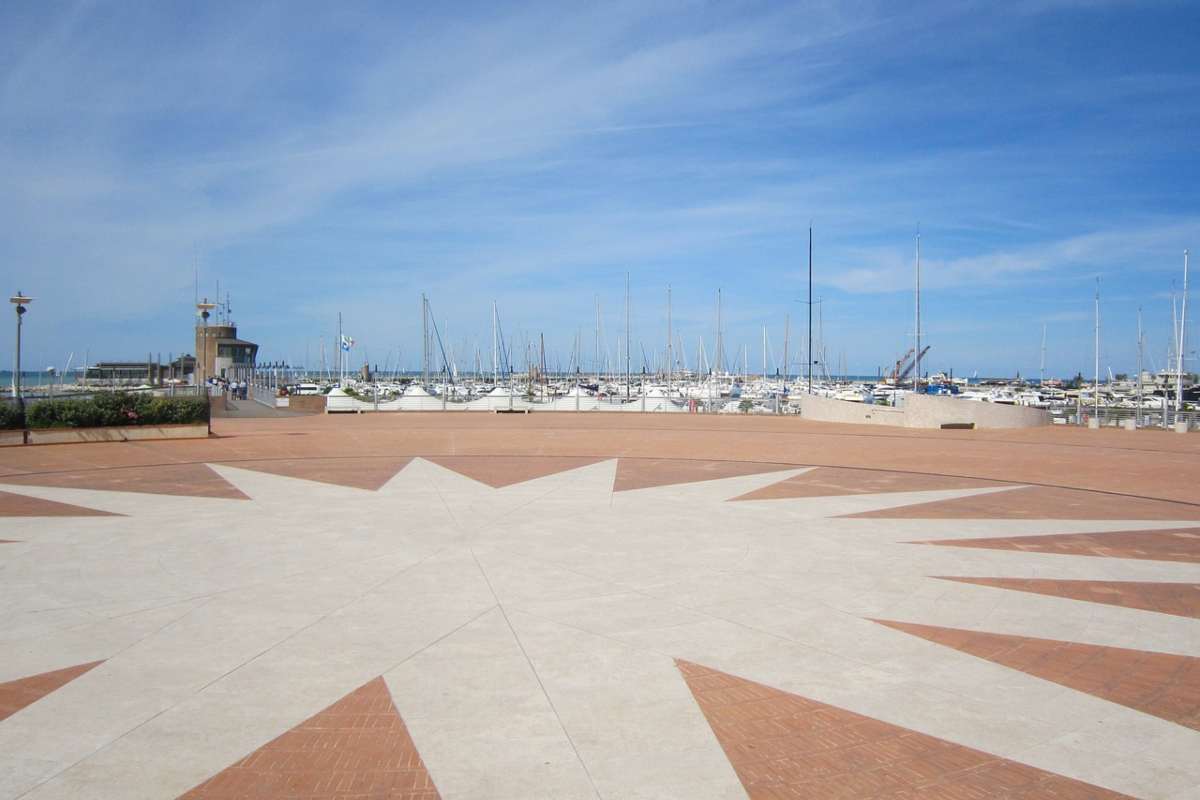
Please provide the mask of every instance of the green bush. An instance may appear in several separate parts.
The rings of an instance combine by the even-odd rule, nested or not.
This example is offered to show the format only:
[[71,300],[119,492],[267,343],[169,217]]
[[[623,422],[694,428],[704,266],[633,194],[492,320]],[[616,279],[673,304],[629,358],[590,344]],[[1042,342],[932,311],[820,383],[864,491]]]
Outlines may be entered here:
[[24,426],[24,421],[19,407],[15,403],[4,402],[0,402],[0,428],[5,430],[22,429]]
[[98,394],[90,398],[49,400],[42,401],[28,407],[26,419],[29,428],[71,428],[200,423],[209,419],[209,405],[203,397],[155,397],[145,394],[118,393]]
[[176,398],[165,397],[153,399],[146,412],[148,418],[154,421],[142,424],[187,424],[205,422],[209,419],[209,413],[210,407],[206,398],[194,397],[182,397]]

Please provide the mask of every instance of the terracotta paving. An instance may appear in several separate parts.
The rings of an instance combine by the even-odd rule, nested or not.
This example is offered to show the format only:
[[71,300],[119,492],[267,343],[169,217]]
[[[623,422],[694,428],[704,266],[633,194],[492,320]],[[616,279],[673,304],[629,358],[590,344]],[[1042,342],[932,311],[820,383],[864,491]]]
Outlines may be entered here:
[[103,661],[96,661],[0,683],[0,721],[5,719],[99,665]]
[[69,504],[0,491],[0,517],[55,517],[78,516],[111,516],[111,513]]
[[[1025,431],[922,431],[825,424],[785,418],[618,414],[425,414],[219,419],[210,439],[9,448],[0,464],[0,483],[142,492],[148,519],[129,511],[128,531],[103,550],[66,542],[47,560],[27,548],[0,548],[0,593],[14,611],[0,619],[4,640],[42,649],[40,663],[74,663],[82,638],[127,635],[123,626],[61,626],[56,618],[84,619],[93,598],[158,596],[166,583],[146,545],[160,539],[136,535],[178,505],[168,494],[245,498],[206,463],[376,490],[418,456],[496,488],[616,458],[613,492],[764,473],[776,483],[738,499],[795,498],[806,510],[828,507],[823,496],[1021,485],[1000,493],[884,510],[833,524],[885,535],[898,518],[922,519],[922,544],[1134,559],[1090,564],[1138,582],[1011,578],[1006,554],[975,551],[983,577],[943,576],[943,580],[1013,590],[990,595],[1035,618],[1047,595],[1200,619],[1200,586],[1191,566],[1199,562],[1200,498],[1200,436],[1045,428]],[[489,559],[473,559],[434,536],[403,545],[350,524],[309,541],[261,525],[257,503],[211,504],[238,547],[214,549],[204,536],[180,536],[163,567],[178,572],[180,591],[219,577],[256,591],[227,593],[229,609],[192,615],[199,639],[178,636],[169,626],[123,652],[127,669],[110,682],[80,681],[70,692],[105,691],[121,702],[81,703],[48,731],[34,729],[52,704],[13,714],[96,664],[86,664],[1,684],[0,756],[26,766],[0,778],[18,796],[37,787],[20,783],[48,763],[76,764],[63,773],[94,796],[119,796],[122,776],[141,774],[151,789],[199,753],[188,749],[221,729],[187,728],[197,739],[170,736],[188,719],[144,716],[139,699],[148,686],[186,707],[174,668],[187,663],[223,675],[229,655],[208,644],[236,624],[248,657],[267,650],[310,602],[307,586],[276,581],[276,555],[291,569],[335,573],[318,597],[356,596],[361,575],[375,575],[403,556],[417,564],[274,651],[281,666],[336,672],[350,688],[363,678],[345,654],[327,653],[339,625],[378,663],[393,663],[391,639],[358,634],[398,619],[437,654],[442,642],[503,593],[532,597],[585,632],[607,637],[616,613],[639,617],[629,639],[658,658],[684,641],[729,648],[724,629],[674,624],[680,609],[663,598],[593,597],[588,582],[606,582],[636,559],[636,575],[667,579],[724,564],[739,549],[718,535],[705,540],[703,515],[677,530],[607,503],[609,487],[592,482],[579,506],[549,502],[536,523],[557,534],[538,541],[537,560],[523,551],[525,530],[496,530]],[[1111,798],[1123,795],[954,743],[966,725],[989,725],[989,748],[1012,757],[1031,752],[1029,693],[974,693],[965,674],[963,696],[973,704],[922,725],[923,734],[686,662],[677,663],[709,724],[698,729],[727,782],[733,780],[707,731],[710,725],[746,791],[760,798]],[[434,776],[448,795],[490,798],[494,765],[574,786],[562,746],[515,721],[508,739],[474,734],[509,719],[510,689],[520,681],[483,657],[463,663],[456,649],[440,653],[481,698],[464,737],[457,714],[465,701],[453,691],[438,699],[413,741],[382,680],[377,678],[285,733],[254,710],[292,701],[282,692],[253,693],[254,682],[233,681],[250,744],[194,772],[188,798],[435,798]],[[1091,739],[1082,753],[1038,753],[1042,766],[1139,795],[1183,797],[1200,778],[1200,767],[1186,757],[1200,721],[1196,657],[883,622],[943,646],[917,648],[930,666],[956,657],[951,648],[1161,717],[1129,714],[1129,728]],[[597,739],[574,752],[584,771],[622,761],[603,778],[643,797],[718,795],[701,779],[692,755],[650,747],[633,754]],[[886,600],[877,586],[928,585],[928,573],[915,564],[892,562],[894,536],[867,536],[843,552],[845,568],[862,580],[821,584],[831,603]],[[775,612],[768,580],[775,564],[805,559],[806,537],[763,537],[761,555],[741,574],[712,582],[712,603],[758,603],[765,620]],[[382,493],[334,510],[307,485],[279,482],[299,512],[375,521],[403,505],[416,530],[440,531],[454,509],[417,507]],[[1007,534],[1045,530],[1039,519],[1164,519],[1171,531],[1004,536],[948,541],[970,519],[1007,519]],[[635,707],[554,689],[555,735],[593,737],[597,728],[629,724]],[[24,515],[98,513],[0,492],[0,517],[7,539],[23,539]],[[830,675],[824,664],[796,663],[793,651],[765,646],[721,665],[748,674],[756,658],[796,675]],[[1145,648],[1186,621],[1142,613],[1118,643]],[[1096,702],[1053,724],[1059,737],[1094,731],[1114,709]],[[880,687],[879,716],[903,720],[918,700],[902,685]],[[724,496],[700,499],[715,511],[770,525],[771,504],[720,505]],[[507,497],[468,492],[472,514],[506,510]],[[818,609],[806,621],[822,639],[845,622]],[[157,735],[92,742],[92,730],[141,728]],[[1149,731],[1163,759],[1123,759]],[[645,497],[650,508],[677,512],[675,491]],[[668,738],[676,728],[654,716],[639,735]],[[556,658],[577,645],[548,635],[539,645]],[[859,645],[830,635],[839,656],[853,657]],[[617,679],[612,663],[596,661],[597,681]],[[487,592],[478,573],[494,569],[503,580]],[[545,578],[546,564],[561,562],[570,576]],[[786,481],[770,472],[820,465]],[[680,596],[704,595],[710,587],[687,583]],[[664,546],[646,547],[647,519]],[[868,635],[893,642],[895,634],[868,625]],[[816,513],[799,521],[818,530],[827,523]],[[989,589],[943,584],[952,592],[987,593]],[[528,676],[531,697],[550,696]],[[685,694],[688,725],[700,722]],[[438,766],[430,776],[417,746]],[[103,751],[104,765],[77,757]],[[978,681],[996,672],[977,662]]]
[[428,460],[475,480],[497,488],[562,472],[596,463],[604,459],[588,457],[573,457],[537,456],[523,457],[501,456],[430,456]]
[[1037,798],[1113,799],[1126,796],[1041,770],[685,661],[676,661],[678,667],[747,792],[753,800],[849,798],[969,800],[991,798],[1030,800]]
[[864,469],[820,467],[736,498],[740,500],[756,500],[849,495],[856,494],[982,488],[1004,485],[996,482],[961,477]]
[[1047,639],[1008,635],[874,619],[879,624],[1091,694],[1200,731],[1200,658]]
[[1195,502],[1200,499],[1194,478],[1199,447],[1195,437],[1152,431],[1082,430],[1058,426],[1025,430],[927,431],[812,422],[801,419],[734,415],[580,414],[493,415],[456,413],[311,415],[272,419],[222,419],[214,421],[212,439],[7,448],[0,475],[179,462],[219,461],[234,458],[427,455],[525,455],[699,459],[866,468],[889,471],[959,475],[982,479],[1104,490]]
[[369,490],[377,490],[412,461],[412,457],[392,458],[346,458],[249,460],[220,462],[229,466],[289,477],[298,478]]
[[894,518],[915,519],[938,518],[974,519],[1125,519],[1150,520],[1200,520],[1200,505],[1052,487],[1023,487],[1004,492],[868,512],[852,515],[859,518]]
[[1186,617],[1200,618],[1200,583],[1187,583],[1036,579],[936,576],[942,579],[993,587],[1127,607]]
[[1200,563],[1200,527],[1150,531],[1123,531],[1092,533],[1073,533],[1010,537],[929,540],[912,543],[946,546],[1003,550],[1014,550],[1039,553]]
[[396,708],[384,680],[378,677],[181,796],[183,800],[355,800],[436,800],[440,796]]
[[74,488],[188,496],[245,499],[245,495],[227,482],[205,465],[198,464],[167,464],[138,467],[122,467],[81,471],[46,472],[20,476],[6,475],[2,482],[23,485]]
[[795,465],[778,463],[743,462],[653,458],[621,458],[618,463],[613,491],[620,491],[683,483],[759,474],[794,469]]

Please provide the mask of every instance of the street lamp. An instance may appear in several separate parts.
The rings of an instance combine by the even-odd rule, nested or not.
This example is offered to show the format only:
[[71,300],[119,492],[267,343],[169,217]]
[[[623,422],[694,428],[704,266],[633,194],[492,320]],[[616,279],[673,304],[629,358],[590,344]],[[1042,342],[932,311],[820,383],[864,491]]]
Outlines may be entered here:
[[[207,328],[211,310],[215,308],[217,304],[208,302],[206,297],[202,302],[196,303],[198,316],[202,318],[204,330],[202,341],[203,355],[200,365],[204,373],[203,377],[206,385],[207,379]],[[207,385],[204,392],[207,396]],[[198,386],[200,382],[198,379]]]
[[14,304],[17,317],[16,338],[16,357],[13,388],[13,395],[23,416],[24,410],[24,403],[21,391],[21,343],[22,319],[27,310],[25,306],[31,302],[34,298],[26,297],[20,291],[14,296],[10,297],[10,303]]

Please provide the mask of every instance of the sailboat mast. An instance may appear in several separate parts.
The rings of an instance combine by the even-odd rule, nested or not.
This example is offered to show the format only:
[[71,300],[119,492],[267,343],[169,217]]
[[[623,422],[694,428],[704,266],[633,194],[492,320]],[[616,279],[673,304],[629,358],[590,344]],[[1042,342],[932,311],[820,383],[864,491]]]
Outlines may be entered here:
[[813,296],[813,242],[812,227],[810,223],[808,242],[808,328],[807,351],[807,388],[810,395],[812,391],[813,339],[813,322],[812,318]]
[[718,373],[722,370],[724,353],[723,344],[722,319],[722,290],[718,287],[717,302],[717,322],[715,364],[715,368]]
[[422,364],[423,386],[428,388],[430,379],[429,372],[430,368],[431,344],[429,332],[429,314],[428,301],[426,296],[422,293],[422,313],[423,349]]
[[762,352],[763,374],[763,378],[764,392],[767,379],[767,332],[765,324],[762,328]]
[[1178,330],[1178,340],[1176,356],[1177,361],[1176,410],[1177,414],[1183,411],[1183,382],[1184,356],[1186,341],[1186,315],[1188,295],[1188,273],[1189,251],[1184,250],[1184,259],[1183,295],[1181,305],[1180,318]]
[[818,319],[818,344],[819,362],[821,366],[821,373],[824,380],[828,382],[829,378],[825,344],[823,336],[823,304],[819,306]]
[[784,359],[783,368],[783,387],[786,393],[787,384],[789,377],[789,367],[790,321],[790,314],[785,315]]
[[919,384],[922,376],[921,365],[921,304],[920,300],[921,282],[920,257],[920,235],[919,230],[916,236],[915,299],[915,326],[916,348],[915,374],[913,388],[914,392],[918,391]]
[[496,301],[493,302],[492,337],[493,341],[492,358],[493,383],[498,386],[498,367],[499,363],[498,342],[497,322],[498,312]]
[[1046,343],[1046,324],[1043,322],[1043,327],[1041,347],[1040,370],[1040,374],[1039,387],[1044,386],[1045,380],[1045,365]]
[[1142,318],[1142,310],[1139,306],[1137,315],[1138,333],[1138,364],[1137,387],[1137,395],[1138,403],[1137,418],[1138,424],[1141,424],[1143,397],[1144,348],[1144,336]]
[[667,348],[666,352],[667,356],[667,397],[670,398],[672,379],[672,370],[673,366],[672,359],[673,355],[671,301],[671,287],[668,283],[667,292]]
[[1094,346],[1095,369],[1094,376],[1094,408],[1098,419],[1099,413],[1099,393],[1100,359],[1099,353],[1100,349],[1100,307],[1099,303],[1100,289],[1100,278],[1096,277],[1096,282],[1095,297],[1094,301],[1095,305],[1095,323]]
[[631,336],[630,323],[630,302],[629,279],[629,274],[627,271],[625,282],[625,318],[626,324],[625,329],[626,335],[625,340],[625,367],[626,389],[626,401],[630,400],[631,394],[631,389],[630,385],[631,381],[630,360],[631,356],[630,343]]

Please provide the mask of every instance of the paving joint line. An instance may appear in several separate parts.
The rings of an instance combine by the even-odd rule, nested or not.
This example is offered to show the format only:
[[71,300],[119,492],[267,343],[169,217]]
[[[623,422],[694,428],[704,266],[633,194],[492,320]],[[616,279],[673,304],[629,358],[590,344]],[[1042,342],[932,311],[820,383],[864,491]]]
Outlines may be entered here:
[[543,681],[519,636],[513,627],[506,610],[492,586],[490,579],[475,553],[473,548],[467,547],[492,595],[509,631],[522,654],[565,737],[572,749],[596,797],[601,799],[601,794],[589,769],[547,690]]

